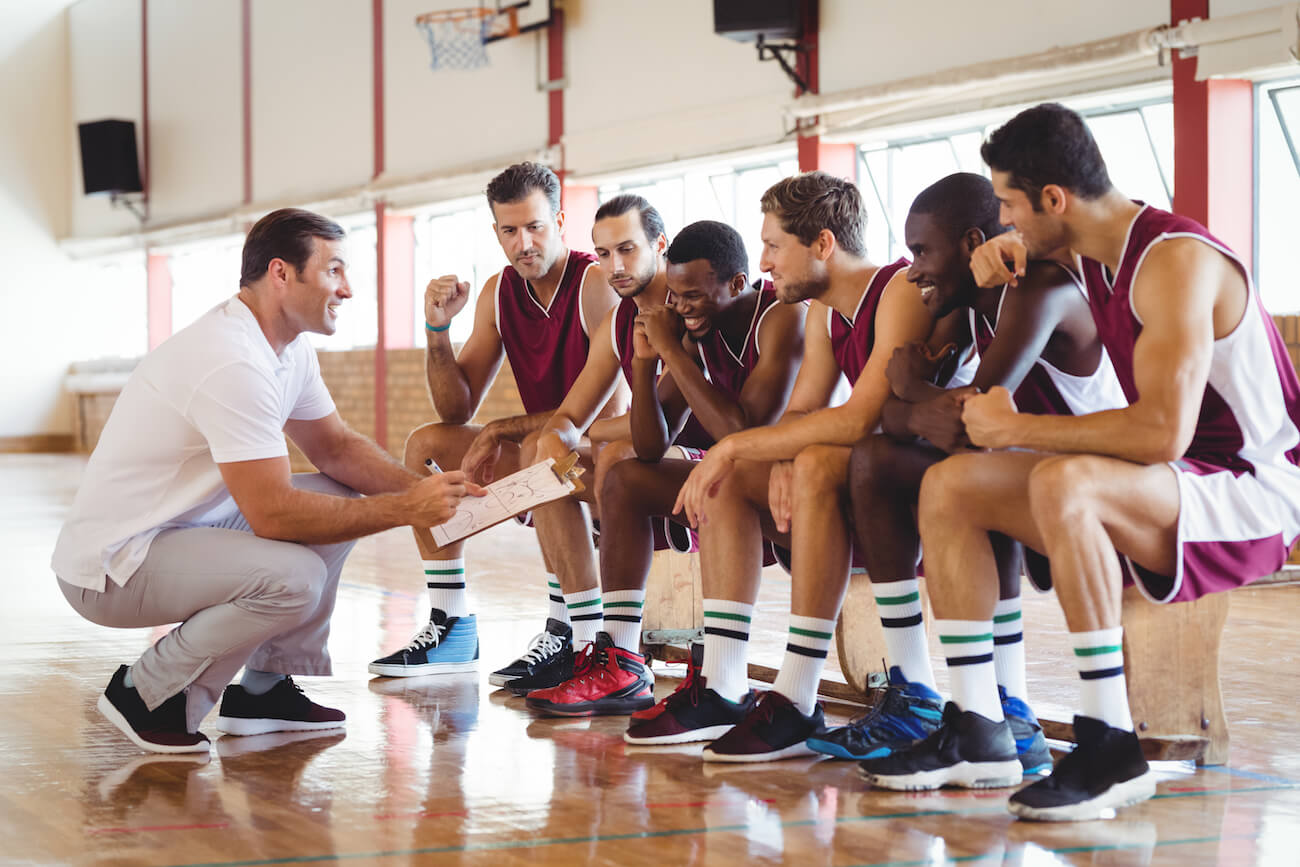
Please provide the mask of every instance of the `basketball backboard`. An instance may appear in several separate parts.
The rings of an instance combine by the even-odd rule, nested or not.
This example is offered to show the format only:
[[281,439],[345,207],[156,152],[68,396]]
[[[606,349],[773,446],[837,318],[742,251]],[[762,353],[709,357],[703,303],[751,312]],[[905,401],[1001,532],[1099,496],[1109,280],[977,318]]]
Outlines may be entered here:
[[[526,32],[542,28],[548,25],[551,17],[553,0],[490,0],[500,14],[514,8],[519,32]],[[507,37],[503,35],[495,35],[485,38],[484,43],[498,40]]]

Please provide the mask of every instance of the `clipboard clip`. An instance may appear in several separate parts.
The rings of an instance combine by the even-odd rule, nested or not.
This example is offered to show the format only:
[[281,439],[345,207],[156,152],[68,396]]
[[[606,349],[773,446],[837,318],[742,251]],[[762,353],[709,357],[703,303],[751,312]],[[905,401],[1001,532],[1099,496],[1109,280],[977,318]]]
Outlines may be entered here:
[[574,494],[585,490],[585,484],[578,478],[585,473],[585,468],[578,463],[579,459],[577,452],[571,452],[563,458],[550,464],[550,469],[562,484],[571,485]]

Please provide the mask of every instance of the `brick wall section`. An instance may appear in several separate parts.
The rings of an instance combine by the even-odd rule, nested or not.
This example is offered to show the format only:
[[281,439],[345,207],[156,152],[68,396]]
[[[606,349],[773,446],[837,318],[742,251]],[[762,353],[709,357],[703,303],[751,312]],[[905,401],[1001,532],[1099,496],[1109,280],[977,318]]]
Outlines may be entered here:
[[[400,459],[407,434],[416,427],[438,420],[429,395],[425,375],[425,349],[388,350],[387,359],[388,422],[387,427],[388,451]],[[373,438],[375,429],[374,396],[374,349],[318,353],[322,375],[343,419],[357,431]],[[523,409],[509,364],[502,367],[486,396],[474,421],[480,424],[500,417],[522,413]],[[312,466],[291,442],[289,445],[294,472],[308,471]]]

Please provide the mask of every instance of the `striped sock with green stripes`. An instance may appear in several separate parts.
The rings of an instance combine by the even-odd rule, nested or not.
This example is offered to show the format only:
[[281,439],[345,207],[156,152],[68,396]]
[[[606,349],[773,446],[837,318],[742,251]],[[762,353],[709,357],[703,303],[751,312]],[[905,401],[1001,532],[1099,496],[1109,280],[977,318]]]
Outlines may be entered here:
[[569,624],[568,611],[557,576],[553,573],[547,572],[548,598],[548,617],[557,620],[562,623]]
[[935,626],[949,668],[952,700],[962,711],[972,711],[996,722],[1005,719],[998,694],[993,652],[993,621],[944,620],[936,619]]
[[994,611],[993,627],[994,641],[994,662],[998,684],[1006,690],[1007,695],[1028,703],[1027,692],[1025,650],[1023,635],[1022,612],[1020,596],[1009,599],[999,600]]
[[636,653],[640,653],[641,627],[645,590],[626,590],[604,591],[602,598],[604,629],[610,636],[616,647]]
[[469,613],[466,590],[464,558],[422,561],[429,601],[431,607],[445,612],[448,616],[463,617]]
[[564,594],[565,603],[568,610],[568,617],[573,629],[573,638],[575,650],[595,640],[596,635],[603,627],[602,619],[601,588],[595,587],[587,590]]
[[1108,629],[1082,632],[1072,632],[1070,636],[1081,681],[1080,711],[1082,715],[1098,719],[1115,728],[1132,732],[1133,726],[1128,701],[1122,649],[1122,626]]
[[703,602],[704,633],[704,655],[700,674],[706,679],[706,685],[727,701],[738,701],[748,690],[747,659],[747,647],[754,606],[749,604],[727,600],[705,598]]
[[923,618],[918,579],[916,578],[871,584],[881,622],[887,656],[887,666],[898,666],[907,681],[922,684],[937,692]]
[[815,706],[820,678],[834,633],[836,621],[792,614],[789,619],[789,637],[785,655],[779,673],[773,684],[773,690],[789,699],[806,716],[811,714]]

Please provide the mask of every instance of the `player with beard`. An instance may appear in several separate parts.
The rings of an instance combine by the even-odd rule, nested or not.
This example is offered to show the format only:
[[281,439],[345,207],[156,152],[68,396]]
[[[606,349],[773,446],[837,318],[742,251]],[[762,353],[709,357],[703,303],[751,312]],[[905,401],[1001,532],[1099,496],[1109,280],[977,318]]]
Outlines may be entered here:
[[951,457],[928,472],[920,494],[919,521],[937,630],[949,657],[952,693],[940,731],[907,749],[862,765],[871,783],[891,788],[1007,785],[1019,780],[1019,767],[998,702],[991,650],[997,583],[988,548],[989,531],[1001,532],[1048,557],[1080,675],[1080,713],[1073,718],[1077,748],[1055,765],[1052,774],[1012,795],[1009,809],[1021,818],[1087,821],[1152,796],[1156,785],[1133,729],[1124,674],[1121,591],[1127,580],[1153,602],[1179,602],[1244,585],[1281,567],[1300,528],[1300,381],[1243,262],[1195,221],[1130,200],[1113,186],[1096,143],[1080,116],[1058,104],[1044,104],[1024,111],[992,134],[981,149],[1002,207],[1000,221],[1017,229],[980,247],[971,261],[981,284],[1014,282],[1024,276],[1024,261],[1065,246],[1075,254],[1099,333],[1130,403],[1125,408],[1076,416],[1019,414],[1004,388],[966,399],[962,417],[973,444],[998,451]]
[[[807,743],[816,751],[851,760],[880,757],[937,729],[943,712],[930,661],[917,577],[920,544],[914,513],[923,476],[930,466],[970,446],[960,417],[963,397],[1001,386],[1013,392],[1019,412],[1075,414],[1125,406],[1126,401],[1098,335],[1080,280],[1058,261],[1035,261],[1016,285],[977,286],[970,268],[970,256],[982,243],[1005,232],[991,183],[980,175],[957,172],[919,193],[905,222],[905,240],[914,258],[908,273],[937,322],[955,313],[963,323],[962,337],[973,344],[975,369],[971,385],[945,389],[930,384],[932,366],[918,343],[898,350],[887,371],[894,394],[883,409],[883,432],[854,446],[849,478],[855,534],[875,596],[890,666],[888,688],[876,707],[850,725],[814,735]],[[1047,773],[1052,760],[1027,696],[1020,599],[1021,548],[999,534],[993,540],[1001,592],[995,613],[993,653],[1002,708],[1012,730],[1024,773]]]
[[[782,303],[811,301],[805,354],[786,413],[778,424],[742,431],[722,439],[693,470],[674,505],[700,533],[705,635],[701,698],[714,712],[678,716],[679,740],[707,739],[726,731],[703,750],[707,761],[765,761],[809,752],[804,740],[823,724],[815,692],[848,578],[851,548],[847,516],[847,470],[851,446],[875,428],[890,390],[884,369],[896,348],[928,336],[934,323],[915,286],[906,279],[906,259],[880,267],[867,260],[864,240],[865,210],[856,185],[823,172],[810,172],[779,181],[763,195],[762,268],[769,273]],[[786,657],[773,690],[756,699],[748,692],[746,657],[749,629],[761,571],[763,535],[792,548],[792,611]],[[842,375],[854,386],[843,406],[827,406]]]
[[[667,280],[670,304],[637,311],[625,301],[615,315],[615,337],[625,373],[632,384],[631,437],[636,460],[610,462],[598,483],[601,520],[600,575],[604,616],[587,664],[560,686],[529,693],[528,706],[548,713],[571,716],[628,713],[653,706],[653,680],[639,651],[645,587],[657,531],[703,449],[732,432],[773,422],[784,408],[801,358],[805,304],[780,305],[770,283],[748,284],[748,257],[741,237],[733,228],[717,221],[699,221],[681,230],[667,251]],[[562,449],[568,444],[552,443],[543,448]]]
[[[473,331],[457,355],[447,334],[453,318],[467,306],[470,286],[451,274],[431,281],[425,294],[427,380],[439,423],[425,425],[410,433],[405,448],[406,467],[421,473],[458,466],[483,483],[520,469],[520,442],[543,425],[578,378],[589,352],[588,324],[601,322],[617,300],[591,254],[569,250],[564,243],[559,180],[549,168],[530,161],[509,167],[490,182],[485,193],[493,213],[495,233],[511,264],[485,282],[475,305]],[[415,530],[431,607],[429,623],[403,648],[370,664],[370,673],[386,676],[410,676],[476,669],[479,651],[476,618],[468,613],[462,541],[438,549],[429,531]],[[492,421],[482,426],[470,424],[502,363],[508,357],[525,413]],[[551,617],[567,621],[567,608],[552,592]],[[626,402],[619,394],[605,411],[615,415]]]

